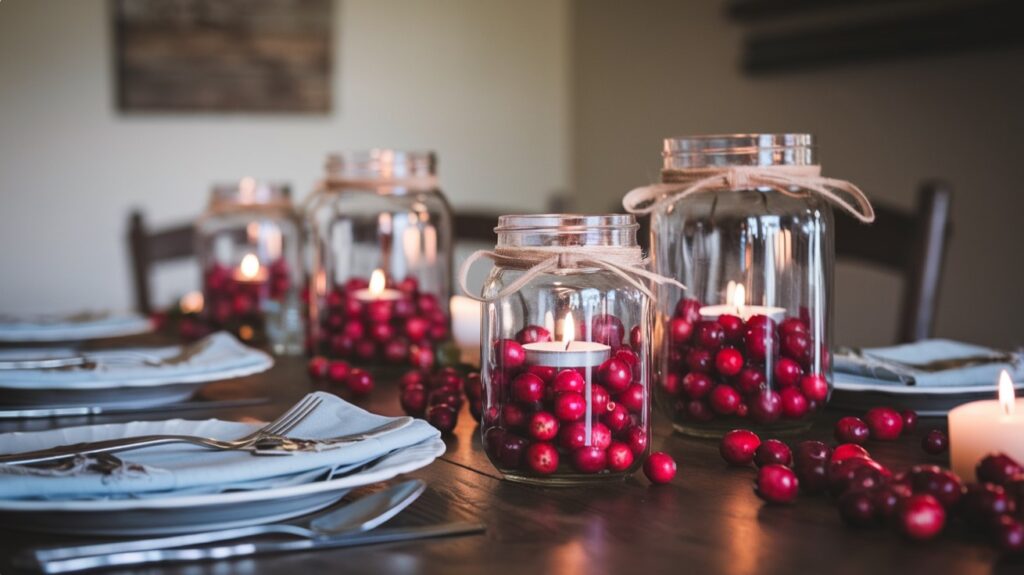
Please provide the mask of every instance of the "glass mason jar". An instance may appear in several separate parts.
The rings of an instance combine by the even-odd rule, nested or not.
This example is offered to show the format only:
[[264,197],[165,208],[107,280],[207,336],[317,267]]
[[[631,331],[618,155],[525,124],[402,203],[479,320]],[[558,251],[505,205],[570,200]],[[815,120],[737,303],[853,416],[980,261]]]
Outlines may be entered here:
[[267,345],[277,354],[301,354],[303,350],[303,327],[298,290],[301,276],[300,253],[300,226],[292,205],[288,186],[244,178],[235,184],[214,186],[207,210],[196,222],[196,250],[202,271],[203,289],[203,318],[212,328],[228,330],[247,343]]
[[309,334],[312,352],[367,365],[409,365],[426,370],[435,364],[438,347],[449,335],[448,309],[452,276],[452,218],[450,206],[436,183],[434,153],[385,150],[330,155],[327,164],[327,175],[307,203],[305,218],[311,252],[309,310]]
[[[832,339],[831,302],[834,258],[832,209],[824,198],[800,187],[747,187],[740,185],[703,189],[654,210],[651,221],[651,253],[655,271],[686,284],[688,293],[661,297],[655,337],[660,354],[657,401],[673,420],[677,430],[694,435],[717,436],[738,426],[794,431],[810,427],[810,416],[825,405],[831,390],[830,344]],[[808,134],[756,134],[674,138],[664,140],[662,183],[685,182],[734,167],[816,166],[814,142]]]
[[[565,484],[624,477],[636,470],[646,455],[649,433],[650,332],[654,307],[648,295],[617,273],[582,262],[572,263],[565,259],[585,251],[641,255],[636,240],[637,223],[632,215],[509,215],[498,219],[495,266],[483,286],[482,373],[484,388],[482,438],[488,458],[507,479],[542,484]],[[544,271],[531,270],[539,258],[549,257],[558,251],[558,265]]]

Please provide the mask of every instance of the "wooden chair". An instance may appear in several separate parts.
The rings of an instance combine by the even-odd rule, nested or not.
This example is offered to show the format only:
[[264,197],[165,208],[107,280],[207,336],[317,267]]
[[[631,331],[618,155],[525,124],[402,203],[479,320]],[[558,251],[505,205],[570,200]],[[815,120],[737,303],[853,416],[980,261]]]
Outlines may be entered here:
[[147,226],[142,211],[134,210],[130,215],[129,221],[128,238],[136,310],[147,315],[153,311],[151,296],[151,275],[155,264],[187,258],[194,256],[194,227],[190,224],[176,226],[152,232]]
[[876,221],[870,225],[864,225],[845,213],[836,211],[835,233],[836,253],[838,258],[860,261],[901,275],[903,279],[903,294],[897,338],[899,342],[909,342],[929,338],[933,333],[947,242],[953,229],[949,220],[952,197],[951,188],[942,181],[924,181],[918,191],[916,205],[913,211],[900,210],[883,205],[875,205]]

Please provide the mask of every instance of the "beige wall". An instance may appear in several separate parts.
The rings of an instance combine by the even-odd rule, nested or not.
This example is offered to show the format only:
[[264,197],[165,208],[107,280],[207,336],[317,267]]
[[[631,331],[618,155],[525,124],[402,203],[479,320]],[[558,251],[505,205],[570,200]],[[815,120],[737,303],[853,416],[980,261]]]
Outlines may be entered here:
[[[203,207],[209,183],[248,174],[291,181],[299,195],[305,195],[320,172],[326,151],[377,146],[433,148],[439,152],[441,182],[455,205],[540,210],[548,196],[570,185],[568,7],[566,0],[427,0],[340,0],[335,7],[335,63],[333,111],[329,116],[121,115],[113,108],[110,6],[105,0],[2,0],[0,10],[0,313],[128,306],[131,298],[123,241],[125,218],[130,206],[142,206],[155,222],[175,222],[193,217]],[[195,278],[190,269],[160,282],[166,294],[186,289]]]
[[[819,136],[821,158],[827,174],[857,182],[876,200],[909,207],[920,178],[941,175],[954,185],[953,236],[938,318],[938,335],[1007,346],[1024,344],[1024,269],[1019,222],[1024,211],[1024,190],[1013,183],[1011,173],[1019,172],[1024,122],[1020,96],[1024,91],[1024,51],[1020,49],[868,64],[844,68],[747,78],[738,71],[741,29],[723,15],[721,2],[579,0],[574,3],[574,170],[578,198],[589,210],[608,209],[624,191],[657,178],[661,137],[672,135],[761,131],[811,131]],[[894,335],[899,284],[888,276],[842,266],[837,274],[837,339],[844,344],[888,342]]]

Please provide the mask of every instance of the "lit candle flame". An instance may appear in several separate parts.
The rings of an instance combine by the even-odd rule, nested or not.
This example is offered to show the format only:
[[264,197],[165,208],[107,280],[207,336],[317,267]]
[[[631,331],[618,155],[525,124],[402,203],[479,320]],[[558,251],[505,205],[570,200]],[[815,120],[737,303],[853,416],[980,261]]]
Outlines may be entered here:
[[179,301],[179,307],[182,313],[189,314],[194,314],[202,312],[204,305],[204,297],[201,291],[192,291],[182,296]]
[[567,313],[563,320],[562,327],[562,334],[561,339],[566,345],[567,350],[569,343],[575,340],[575,323],[571,312],[567,312]]
[[254,279],[259,275],[260,267],[259,261],[255,254],[246,254],[243,258],[240,264],[240,271],[242,276],[246,279]]
[[745,293],[745,287],[741,284],[736,284],[732,292],[732,298],[729,303],[737,310],[737,315],[742,315],[740,312],[742,311],[745,305],[746,294]]
[[999,401],[1004,413],[1008,416],[1013,415],[1015,411],[1015,398],[1014,385],[1008,372],[1004,369],[1000,375],[998,387],[998,393]]
[[382,294],[386,286],[386,278],[383,271],[381,269],[377,269],[372,272],[369,284],[369,291],[372,296],[376,297]]

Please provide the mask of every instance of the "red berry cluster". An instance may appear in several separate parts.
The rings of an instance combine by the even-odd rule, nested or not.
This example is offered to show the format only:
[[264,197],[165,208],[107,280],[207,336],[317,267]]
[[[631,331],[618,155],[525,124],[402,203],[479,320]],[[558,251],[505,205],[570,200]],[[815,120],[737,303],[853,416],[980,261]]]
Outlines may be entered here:
[[426,418],[428,422],[443,433],[448,434],[454,430],[463,401],[463,395],[469,399],[471,415],[480,422],[482,390],[479,373],[471,372],[463,377],[455,368],[446,367],[434,373],[430,373],[420,370],[414,370],[405,374],[400,381],[400,401],[403,412],[414,417]]
[[[518,333],[515,340],[502,340],[494,344],[495,369],[488,372],[489,403],[483,418],[485,450],[497,467],[506,472],[527,472],[541,477],[561,473],[597,474],[604,472],[621,473],[634,470],[647,451],[648,427],[644,412],[648,399],[640,368],[640,329],[633,328],[629,342],[625,342],[625,329],[618,317],[600,314],[591,320],[591,340],[611,346],[612,356],[595,369],[587,398],[585,369],[562,369],[541,365],[526,365],[525,343],[552,341],[548,330],[539,326],[528,326]],[[587,437],[588,406],[590,415],[590,433]]]
[[[988,531],[996,545],[1008,552],[1024,552],[1024,467],[1003,454],[989,455],[979,462],[976,472],[980,482],[965,485],[957,475],[936,465],[916,465],[898,474],[873,459],[865,448],[855,443],[843,443],[833,448],[819,441],[804,441],[798,444],[794,455],[783,442],[771,439],[763,441],[749,430],[734,430],[723,436],[719,453],[732,465],[748,465],[754,461],[759,467],[754,490],[758,496],[771,503],[792,503],[799,493],[829,493],[834,497],[842,519],[853,526],[866,527],[893,523],[907,536],[913,539],[930,539],[941,532],[950,518],[961,519],[973,527]],[[884,428],[891,431],[892,424]]]
[[448,318],[436,295],[420,291],[417,279],[408,277],[388,287],[401,291],[402,297],[396,300],[362,301],[354,296],[355,291],[368,288],[368,281],[362,278],[354,278],[329,292],[325,301],[326,311],[323,317],[319,348],[325,354],[362,363],[383,362],[410,365],[422,370],[430,370],[436,363],[436,345],[448,337],[449,329]]
[[[734,315],[722,315],[715,319],[701,319],[699,301],[692,299],[679,300],[668,326],[668,355],[669,369],[661,381],[661,389],[670,399],[664,404],[671,407],[673,418],[690,422],[707,422],[720,417],[748,417],[758,424],[772,424],[781,419],[798,420],[823,405],[828,396],[829,386],[824,376],[815,372],[812,363],[814,341],[810,335],[807,322],[797,317],[790,317],[778,323],[765,315],[754,315],[746,321]],[[767,373],[766,366],[771,366],[772,373]]]
[[[207,328],[214,330],[227,330],[247,341],[262,341],[264,337],[263,303],[268,300],[282,301],[291,287],[291,271],[286,260],[279,259],[268,265],[268,277],[250,281],[242,281],[234,277],[230,269],[216,262],[205,269],[203,276],[204,303],[202,315]],[[198,330],[193,333],[193,326],[189,326],[188,333],[181,334],[191,340],[196,335],[205,335],[204,330]]]
[[844,417],[837,421],[834,428],[834,437],[841,443],[848,443],[860,445],[871,439],[883,441],[892,441],[898,439],[901,435],[910,434],[916,425],[917,417],[916,411],[908,410],[898,411],[890,407],[876,407],[869,410],[863,419],[858,417],[850,416]]
[[315,356],[308,362],[308,372],[315,380],[326,381],[337,386],[341,386],[357,396],[362,396],[370,394],[374,387],[374,379],[370,373],[361,369],[352,367],[344,360],[330,360],[321,356]]

